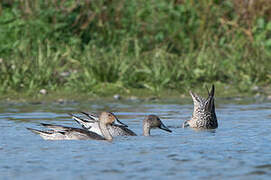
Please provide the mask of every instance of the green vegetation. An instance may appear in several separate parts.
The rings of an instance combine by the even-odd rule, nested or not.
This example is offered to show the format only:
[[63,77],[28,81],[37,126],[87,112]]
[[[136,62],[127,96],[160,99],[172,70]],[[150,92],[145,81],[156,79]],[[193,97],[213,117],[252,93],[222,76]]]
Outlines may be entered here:
[[170,1],[158,0],[117,1],[95,0],[91,1],[55,0],[50,1],[36,0],[2,0],[0,4],[0,94],[25,93],[32,96],[41,89],[46,89],[50,92],[68,92],[95,95],[111,95],[115,93],[130,94],[137,90],[148,91],[158,96],[164,91],[170,90],[181,93],[187,93],[188,89],[200,88],[213,83],[218,87],[221,95],[230,89],[235,89],[230,92],[249,93],[254,86],[267,87],[271,82],[271,3],[267,0],[248,1],[238,0],[227,0],[223,1],[215,0],[198,1],[194,0],[174,0]]

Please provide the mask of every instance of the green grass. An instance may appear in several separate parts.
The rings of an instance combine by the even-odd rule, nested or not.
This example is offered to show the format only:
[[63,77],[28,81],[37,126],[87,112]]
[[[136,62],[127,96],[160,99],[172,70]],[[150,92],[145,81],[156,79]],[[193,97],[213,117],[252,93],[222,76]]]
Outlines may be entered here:
[[3,1],[1,5],[0,32],[0,94],[4,97],[10,94],[22,94],[36,97],[40,89],[45,89],[51,93],[74,94],[85,94],[91,96],[109,96],[116,93],[125,94],[159,95],[184,94],[191,89],[201,90],[213,83],[217,86],[221,96],[237,94],[251,94],[253,86],[268,87],[271,82],[271,12],[271,4],[264,0],[255,2],[251,5],[259,8],[246,8],[244,2],[236,0],[220,1],[209,0],[200,2],[192,0],[188,0],[177,3],[159,0],[155,1],[93,1],[89,4],[83,1],[77,4],[73,1],[60,1],[55,4],[51,2],[47,3],[40,0],[19,2],[21,1]]

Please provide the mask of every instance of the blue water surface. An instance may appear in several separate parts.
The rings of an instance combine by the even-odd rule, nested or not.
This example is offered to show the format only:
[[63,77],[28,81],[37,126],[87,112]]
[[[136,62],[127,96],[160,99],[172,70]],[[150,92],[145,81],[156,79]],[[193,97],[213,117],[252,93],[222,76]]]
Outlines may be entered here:
[[[190,118],[192,113],[192,102],[184,103],[180,101],[157,102],[105,101],[55,103],[10,103],[4,102],[0,103],[0,126],[1,130],[0,143],[0,179],[29,179],[33,178],[40,179],[134,179],[253,179],[270,179],[271,175],[271,102],[257,102],[241,103],[237,101],[225,101],[217,99],[216,110],[219,123],[219,128],[213,131],[196,131],[192,129],[181,129],[182,122]],[[105,110],[115,112],[121,121],[129,125],[139,136],[133,137],[117,137],[111,142],[90,140],[82,141],[46,141],[26,129],[28,127],[42,129],[39,123],[43,122],[79,127],[66,113],[75,113],[80,111],[99,112]],[[173,130],[172,134],[158,129],[151,132],[152,136],[148,137],[142,136],[142,119],[149,114],[155,114],[161,117],[162,121]]]

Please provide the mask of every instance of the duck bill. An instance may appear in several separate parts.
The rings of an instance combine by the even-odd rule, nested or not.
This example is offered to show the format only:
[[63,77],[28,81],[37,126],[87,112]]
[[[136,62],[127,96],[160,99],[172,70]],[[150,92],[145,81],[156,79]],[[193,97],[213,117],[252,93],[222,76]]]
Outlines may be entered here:
[[171,130],[162,123],[161,124],[159,127],[159,128],[168,132],[173,132]]

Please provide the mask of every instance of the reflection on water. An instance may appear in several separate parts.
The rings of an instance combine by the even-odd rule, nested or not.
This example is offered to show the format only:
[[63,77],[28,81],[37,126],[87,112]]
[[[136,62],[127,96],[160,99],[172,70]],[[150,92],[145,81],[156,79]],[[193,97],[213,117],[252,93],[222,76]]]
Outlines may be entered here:
[[[0,103],[0,125],[2,134],[0,138],[0,171],[1,179],[26,179],[38,177],[40,179],[85,179],[137,179],[141,178],[170,179],[189,179],[193,178],[212,179],[234,178],[239,179],[269,179],[271,172],[271,142],[271,103],[251,104],[218,101],[216,107],[219,124],[219,128],[213,131],[198,131],[180,128],[182,122],[191,116],[192,108],[192,101],[185,105],[178,102],[157,102],[153,103],[139,102],[102,102],[79,103],[75,102],[62,104],[52,103],[41,104],[19,103]],[[46,122],[78,127],[66,113],[71,112],[76,113],[81,110],[94,111],[111,110],[125,123],[138,134],[142,135],[142,121],[145,115],[153,113],[161,117],[164,123],[172,129],[174,133],[169,133],[159,130],[152,130],[152,137],[116,137],[112,143],[101,141],[45,141],[38,136],[25,129],[26,127],[39,128],[39,123]]]

